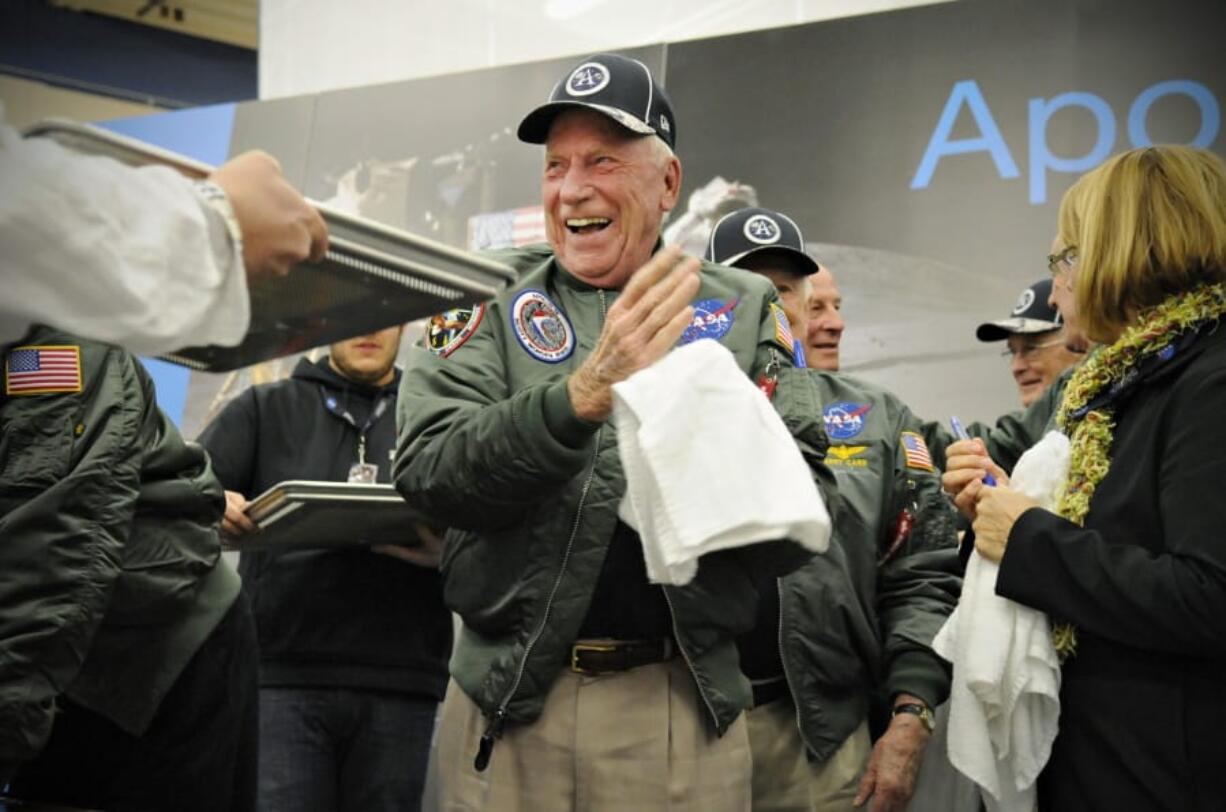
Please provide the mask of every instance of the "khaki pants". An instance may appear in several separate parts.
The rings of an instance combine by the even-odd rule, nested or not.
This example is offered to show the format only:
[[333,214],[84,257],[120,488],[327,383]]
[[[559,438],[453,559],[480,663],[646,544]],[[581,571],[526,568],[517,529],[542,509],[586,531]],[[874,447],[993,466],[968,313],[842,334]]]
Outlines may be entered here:
[[846,812],[854,809],[852,805],[860,779],[872,750],[866,721],[862,723],[829,759],[820,763],[811,763],[799,733],[795,705],[790,697],[784,697],[753,709],[746,714],[753,759],[752,795],[754,812]]
[[723,737],[716,737],[709,715],[683,659],[675,658],[669,662],[643,666],[619,673],[593,677],[564,670],[549,691],[541,718],[529,725],[508,726],[495,745],[486,771],[477,773],[472,764],[486,723],[475,704],[451,681],[443,706],[439,735],[438,770],[442,812],[485,810],[501,812],[593,812],[616,810],[687,812],[747,812],[750,808],[750,754],[744,718],[739,718]]

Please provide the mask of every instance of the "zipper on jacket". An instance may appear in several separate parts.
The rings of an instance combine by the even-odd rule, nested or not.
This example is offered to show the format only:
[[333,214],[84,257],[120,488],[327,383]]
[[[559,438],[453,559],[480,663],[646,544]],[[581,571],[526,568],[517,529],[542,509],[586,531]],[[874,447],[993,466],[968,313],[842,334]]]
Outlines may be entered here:
[[[596,432],[593,452],[576,511],[571,532],[566,545],[559,570],[547,599],[541,620],[527,642],[513,683],[489,721],[480,739],[477,753],[474,760],[474,769],[480,773],[487,768],[496,740],[501,737],[509,704],[521,683],[531,652],[546,628],[557,591],[565,574],[573,547],[581,522],[581,517],[594,477],[603,431],[603,425]],[[601,328],[607,313],[604,290],[599,290],[601,309]]]
[[786,653],[784,643],[784,591],[782,578],[776,578],[776,584],[779,600],[779,617],[777,637],[782,667],[787,688],[794,705],[798,733],[802,742],[810,752],[816,752],[807,739],[802,725],[800,704],[796,695],[791,676],[788,670]]
[[678,627],[673,603],[666,587],[661,586],[661,590],[664,595],[669,609],[670,617],[674,638],[677,643],[677,647],[685,661],[695,683],[698,692],[708,710],[717,729],[719,725],[718,716],[698,677],[692,661],[683,643]]

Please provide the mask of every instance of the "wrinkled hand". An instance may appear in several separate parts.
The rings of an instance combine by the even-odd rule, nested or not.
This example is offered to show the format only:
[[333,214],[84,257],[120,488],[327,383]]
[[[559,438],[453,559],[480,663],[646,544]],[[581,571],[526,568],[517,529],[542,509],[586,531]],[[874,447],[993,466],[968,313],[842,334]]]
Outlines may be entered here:
[[608,312],[602,332],[593,351],[567,382],[571,403],[577,415],[592,422],[606,419],[612,411],[612,386],[663,357],[674,345],[692,321],[693,309],[689,303],[699,290],[698,259],[684,256],[678,248],[670,247],[657,252],[650,261],[633,273],[627,285]]
[[1019,492],[1006,487],[984,487],[980,484],[975,494],[977,516],[972,526],[975,533],[975,546],[980,555],[993,562],[999,562],[1003,556],[1010,532],[1017,519],[1028,509],[1039,506],[1037,502]]
[[249,503],[243,495],[237,492],[226,490],[225,494],[226,504],[221,526],[222,533],[230,540],[239,541],[240,537],[252,533],[259,532],[259,528],[245,513],[246,508]]
[[893,717],[887,730],[874,747],[853,803],[857,807],[863,806],[871,797],[869,812],[901,812],[906,809],[914,790],[924,750],[931,735],[918,718],[910,714],[900,714]]
[[442,536],[432,531],[427,525],[420,523],[415,523],[414,528],[421,543],[417,546],[411,547],[400,545],[372,545],[371,550],[376,553],[393,557],[414,565],[434,569],[438,568],[441,558],[444,541]]
[[208,177],[226,192],[241,230],[243,257],[249,282],[270,276],[286,276],[293,265],[304,260],[318,261],[324,257],[328,241],[326,226],[321,216],[285,179],[275,158],[261,151],[249,151],[231,159]]
[[977,437],[966,440],[960,440],[950,445],[946,451],[946,466],[941,480],[943,489],[953,498],[955,506],[969,520],[973,522],[975,518],[975,496],[983,486],[982,481],[985,474],[990,473],[995,479],[998,486],[1008,486],[1009,479],[1003,470],[990,459],[983,441]]

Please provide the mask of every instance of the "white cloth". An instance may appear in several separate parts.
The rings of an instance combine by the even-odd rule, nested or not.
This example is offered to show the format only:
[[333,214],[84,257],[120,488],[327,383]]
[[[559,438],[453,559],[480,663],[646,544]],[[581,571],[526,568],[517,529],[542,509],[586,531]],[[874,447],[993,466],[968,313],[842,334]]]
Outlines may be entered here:
[[787,537],[818,553],[827,549],[831,528],[831,520],[810,472],[791,435],[769,401],[747,377],[726,348],[713,340],[700,340],[674,350],[658,362],[614,386],[613,414],[626,481],[626,493],[620,508],[621,519],[641,534],[648,576],[653,583],[684,585],[693,578],[703,553]]
[[[981,787],[988,810],[1007,812],[1031,812],[1036,806],[1035,782],[1047,760],[1058,729],[1060,668],[1045,614],[996,595],[998,566],[972,551],[957,607],[933,641],[934,651],[953,663],[947,754],[954,767]],[[1054,430],[1019,459],[1009,485],[1052,510],[1069,466],[1069,440]]]
[[250,320],[245,271],[239,248],[228,238],[223,217],[212,211],[185,178],[164,167],[133,169],[110,159],[75,154],[46,138],[24,139],[5,122],[0,108],[0,295],[0,346],[20,339],[34,322],[50,325],[88,338],[121,345],[136,353],[155,354],[200,344],[237,345],[245,335]]

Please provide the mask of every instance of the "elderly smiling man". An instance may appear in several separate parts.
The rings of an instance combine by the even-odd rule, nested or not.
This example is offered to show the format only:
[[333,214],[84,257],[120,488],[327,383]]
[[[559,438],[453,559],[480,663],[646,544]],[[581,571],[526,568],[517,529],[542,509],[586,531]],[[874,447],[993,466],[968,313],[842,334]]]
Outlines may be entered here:
[[541,191],[550,243],[501,255],[520,270],[520,282],[491,302],[471,308],[465,327],[411,357],[402,387],[395,481],[410,502],[450,526],[442,565],[447,603],[463,620],[451,665],[452,679],[442,713],[439,758],[444,809],[552,810],[589,809],[746,810],[750,803],[750,757],[742,712],[751,702],[750,686],[739,669],[734,637],[753,627],[760,584],[809,560],[802,547],[783,540],[707,554],[689,585],[661,587],[648,582],[640,539],[617,515],[626,486],[611,417],[612,385],[661,358],[676,345],[707,338],[726,345],[746,374],[763,380],[828,497],[834,480],[822,462],[826,443],[815,390],[791,365],[785,320],[769,281],[660,249],[661,223],[678,198],[683,170],[673,151],[677,130],[669,100],[646,66],[630,58],[605,54],[589,57],[564,75],[547,102],[520,123],[520,139],[545,145]]

